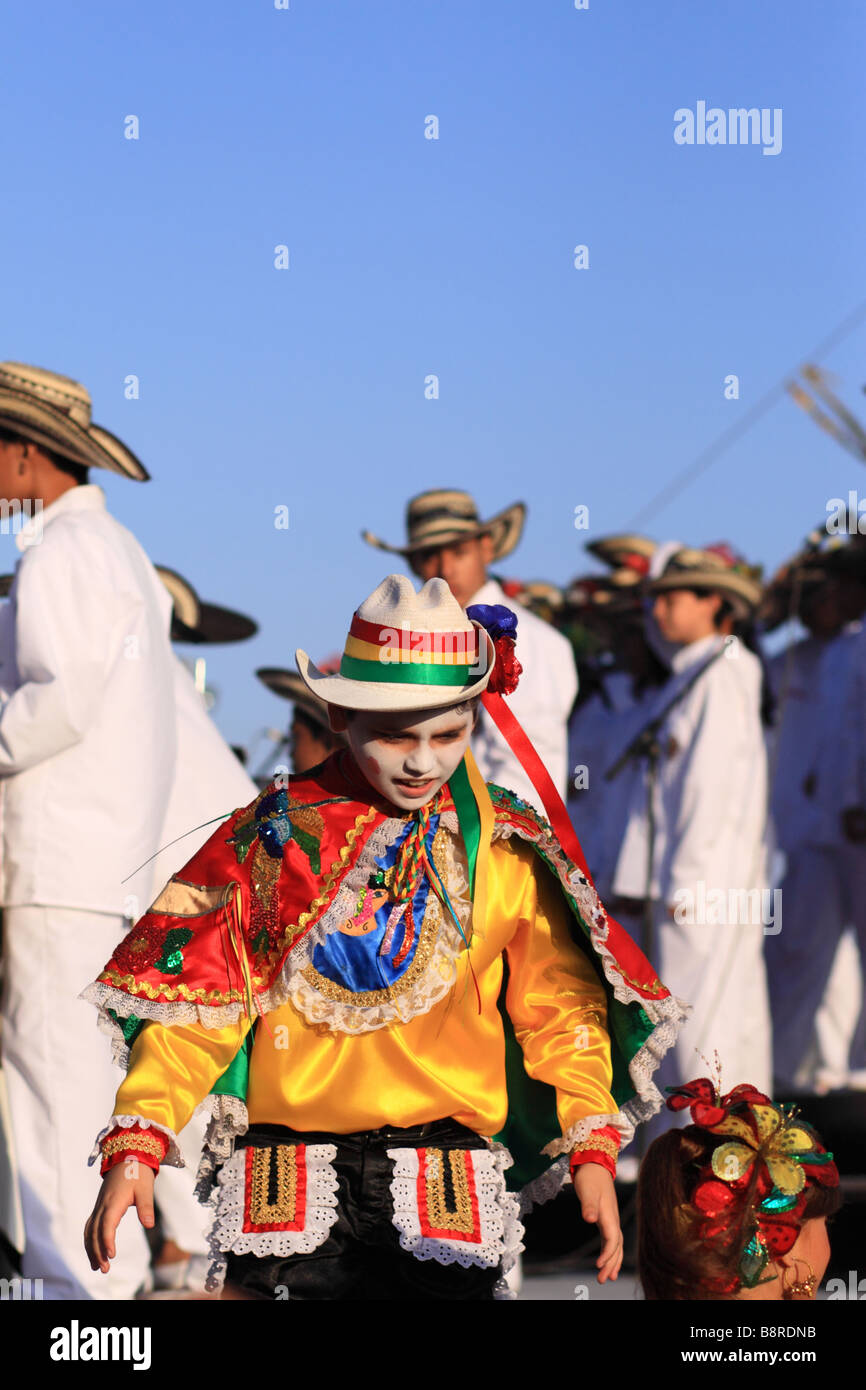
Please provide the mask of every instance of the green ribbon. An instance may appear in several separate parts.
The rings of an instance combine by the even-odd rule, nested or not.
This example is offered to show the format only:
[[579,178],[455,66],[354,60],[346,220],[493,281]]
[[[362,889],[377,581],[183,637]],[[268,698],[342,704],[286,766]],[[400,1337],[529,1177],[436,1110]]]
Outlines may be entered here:
[[477,668],[467,665],[435,665],[427,663],[388,663],[351,657],[343,654],[340,666],[340,676],[365,682],[372,681],[392,683],[414,683],[426,685],[464,686],[470,683],[471,673]]
[[455,771],[449,779],[448,785],[455,805],[460,829],[467,855],[469,875],[470,896],[474,895],[475,874],[477,857],[480,844],[481,824],[479,810],[469,780],[464,757]]

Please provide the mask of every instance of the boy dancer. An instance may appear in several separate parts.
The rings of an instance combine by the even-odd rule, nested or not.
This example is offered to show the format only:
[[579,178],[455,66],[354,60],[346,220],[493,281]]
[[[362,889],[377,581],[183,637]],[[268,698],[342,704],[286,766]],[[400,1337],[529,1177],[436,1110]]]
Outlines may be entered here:
[[[622,1249],[613,1183],[618,1147],[662,1102],[650,1076],[675,1036],[683,1011],[598,901],[575,840],[565,850],[546,821],[515,796],[481,782],[468,749],[477,699],[506,728],[511,717],[501,698],[520,674],[513,656],[513,614],[502,608],[462,611],[444,581],[431,579],[418,594],[403,576],[389,576],[355,613],[338,675],[320,673],[300,651],[298,670],[350,744],[306,775],[270,786],[250,807],[235,812],[166,888],[88,991],[130,1064],[108,1128],[99,1138],[105,1181],[85,1236],[93,1267],[108,1270],[118,1221],[132,1203],[149,1223],[153,1168],[177,1161],[175,1134],[210,1091],[212,1162],[220,1162],[213,1239],[232,1283],[255,1295],[299,1298],[489,1298],[521,1246],[516,1189],[527,1204],[555,1194],[572,1170],[584,1217],[600,1226],[599,1280],[617,1277]],[[509,734],[543,782],[543,770],[521,730]],[[560,803],[551,810],[568,840],[568,820]]]

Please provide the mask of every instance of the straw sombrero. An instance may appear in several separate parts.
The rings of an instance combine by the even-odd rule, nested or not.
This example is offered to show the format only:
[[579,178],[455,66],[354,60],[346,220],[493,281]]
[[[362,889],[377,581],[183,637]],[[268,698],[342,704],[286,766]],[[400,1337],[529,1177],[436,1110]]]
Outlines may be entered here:
[[525,520],[526,508],[525,503],[517,502],[487,521],[480,518],[476,504],[470,494],[461,490],[435,489],[417,496],[408,503],[406,515],[408,541],[404,547],[389,545],[368,530],[361,531],[363,539],[377,548],[408,557],[424,549],[433,549],[490,533],[493,543],[493,558],[498,559],[508,555],[518,544]]
[[658,544],[649,538],[635,533],[627,533],[600,538],[586,544],[585,549],[612,569],[616,570],[622,568],[632,569],[639,576],[649,573],[649,564]]
[[70,378],[44,369],[14,362],[1,362],[0,367],[0,425],[13,430],[24,439],[40,444],[66,459],[86,467],[101,467],[135,480],[147,480],[150,476],[138,458],[115,436],[105,429],[91,423],[91,397],[82,385]]
[[548,623],[552,624],[556,615],[562,610],[564,603],[563,589],[548,580],[525,581],[502,579],[500,585],[508,600],[513,600]]
[[714,548],[698,549],[683,547],[673,552],[661,573],[647,584],[646,592],[652,595],[677,589],[695,589],[721,593],[728,601],[739,620],[752,615],[760,602],[762,593],[759,568],[748,566],[737,559],[726,546]]
[[837,580],[852,580],[862,584],[866,583],[866,547],[857,538],[840,540],[834,537],[828,540],[817,532],[812,535],[818,543],[809,544],[781,566],[766,585],[758,612],[758,616],[765,630],[770,631],[795,616],[802,618],[805,605],[811,601],[820,587]]
[[245,640],[256,634],[259,626],[254,620],[239,612],[201,600],[191,584],[174,570],[157,564],[155,568],[173,600],[173,613],[171,633],[172,640],[194,644],[218,644]]
[[573,612],[593,613],[599,616],[621,616],[628,613],[641,611],[643,592],[641,576],[632,568],[620,568],[603,575],[596,573],[576,577],[565,591],[565,606]]
[[405,575],[389,575],[359,607],[353,618],[337,675],[319,670],[303,650],[296,650],[297,667],[307,688],[320,700],[349,709],[403,711],[452,706],[479,694],[487,687],[495,659],[493,641],[485,630],[468,618],[443,579],[430,579],[418,593]]
[[[313,720],[324,728],[329,729],[329,722],[327,705],[310,691],[298,672],[285,668],[274,668],[266,667],[257,669],[255,673],[258,679],[273,693],[289,701],[303,709]],[[323,662],[322,667],[327,664]]]

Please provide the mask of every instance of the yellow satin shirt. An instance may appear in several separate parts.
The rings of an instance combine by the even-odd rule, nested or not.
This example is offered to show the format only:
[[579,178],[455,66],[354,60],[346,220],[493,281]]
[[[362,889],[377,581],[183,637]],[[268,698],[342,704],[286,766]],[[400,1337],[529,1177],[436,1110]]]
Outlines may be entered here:
[[[486,1137],[503,1128],[507,1110],[504,1033],[497,1003],[503,976],[503,953],[508,965],[507,1006],[530,1076],[555,1086],[563,1136],[586,1117],[615,1117],[618,1108],[610,1093],[612,1071],[604,991],[592,963],[570,938],[567,905],[553,878],[529,846],[515,838],[493,842],[490,852],[486,925],[456,957],[456,983],[428,1011],[378,1029],[353,1034],[310,1021],[289,1001],[259,1022],[252,1051],[247,1105],[251,1124],[281,1124],[300,1131],[355,1132],[387,1126],[407,1127],[451,1117]],[[234,1025],[213,1031],[197,1024],[171,1027],[150,1021],[132,1045],[129,1072],[118,1092],[114,1112],[146,1118],[178,1133],[230,1063],[250,1026],[245,1016]],[[468,968],[470,955],[481,1004]]]

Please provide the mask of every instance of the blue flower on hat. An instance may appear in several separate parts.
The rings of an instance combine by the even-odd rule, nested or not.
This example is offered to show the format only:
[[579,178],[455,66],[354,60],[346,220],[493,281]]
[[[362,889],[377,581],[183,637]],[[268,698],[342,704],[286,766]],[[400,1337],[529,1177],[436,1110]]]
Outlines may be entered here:
[[508,637],[516,641],[517,623],[517,616],[511,609],[503,605],[475,604],[466,609],[467,616],[473,621],[478,623],[487,630],[494,642],[500,637]]

